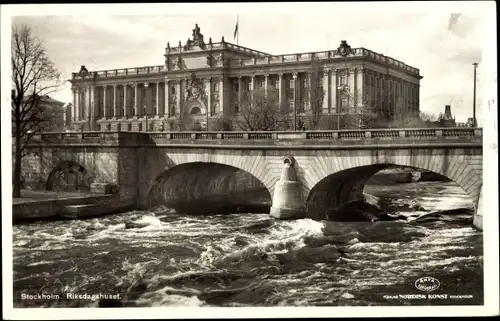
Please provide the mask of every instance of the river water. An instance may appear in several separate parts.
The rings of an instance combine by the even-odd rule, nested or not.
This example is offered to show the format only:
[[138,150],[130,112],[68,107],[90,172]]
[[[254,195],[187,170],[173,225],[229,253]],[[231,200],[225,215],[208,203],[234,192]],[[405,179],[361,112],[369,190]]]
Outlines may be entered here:
[[[390,195],[393,210],[408,217],[406,221],[341,223],[309,220],[275,221],[266,214],[221,215],[197,217],[171,213],[166,208],[158,208],[153,211],[136,211],[88,220],[33,223],[13,226],[14,286],[14,307],[72,307],[123,306],[140,307],[163,306],[326,306],[483,304],[483,233],[472,228],[472,215],[466,210],[435,220],[409,222],[416,217],[434,211],[469,207],[470,202],[453,183],[435,183],[413,183],[387,187],[368,186],[365,191],[382,196]],[[404,299],[393,297],[402,294],[423,294],[413,286],[417,279],[426,275],[438,279],[441,285],[433,294],[448,294],[448,299]],[[120,295],[118,300],[67,299],[67,293],[87,294]],[[50,299],[30,296],[38,294],[52,295]],[[450,299],[450,295],[467,295],[458,299]]]

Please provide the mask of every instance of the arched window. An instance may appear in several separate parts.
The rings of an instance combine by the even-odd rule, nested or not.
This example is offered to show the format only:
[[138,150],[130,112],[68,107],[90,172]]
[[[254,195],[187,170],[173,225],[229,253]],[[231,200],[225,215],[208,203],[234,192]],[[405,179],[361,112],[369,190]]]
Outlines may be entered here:
[[193,107],[190,111],[190,114],[195,115],[197,114],[201,114],[201,109],[198,107],[197,106]]

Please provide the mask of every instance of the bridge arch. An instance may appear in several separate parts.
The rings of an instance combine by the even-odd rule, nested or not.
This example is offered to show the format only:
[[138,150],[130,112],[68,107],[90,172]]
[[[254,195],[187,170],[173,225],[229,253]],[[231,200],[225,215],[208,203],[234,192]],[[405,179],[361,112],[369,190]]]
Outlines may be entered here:
[[148,207],[163,205],[173,208],[178,212],[190,214],[215,214],[256,211],[261,212],[268,212],[271,205],[271,195],[267,187],[257,178],[249,172],[229,165],[211,162],[198,162],[182,163],[169,168],[157,175],[150,186],[148,192]]
[[479,151],[473,151],[466,149],[448,149],[411,150],[395,150],[355,151],[350,153],[345,151],[336,153],[335,151],[317,157],[314,162],[314,170],[309,170],[303,178],[308,206],[322,203],[328,207],[336,207],[349,201],[361,199],[365,183],[376,173],[381,170],[393,167],[399,167],[423,169],[443,176],[455,182],[471,199],[476,210],[482,183],[482,156]]
[[51,171],[47,179],[46,186],[46,190],[63,191],[90,191],[90,185],[93,179],[91,173],[83,166],[79,163],[74,161],[62,161]]

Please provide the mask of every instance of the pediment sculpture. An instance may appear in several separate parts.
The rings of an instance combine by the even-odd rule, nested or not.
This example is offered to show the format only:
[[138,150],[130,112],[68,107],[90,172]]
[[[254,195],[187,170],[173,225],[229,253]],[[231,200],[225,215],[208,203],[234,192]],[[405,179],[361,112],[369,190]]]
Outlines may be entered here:
[[198,24],[195,24],[195,28],[191,31],[193,31],[192,34],[193,39],[188,38],[188,39],[184,47],[184,50],[188,50],[195,46],[197,46],[201,48],[201,49],[205,49],[206,45],[204,42],[204,38],[203,34],[201,34]]
[[187,83],[185,95],[187,101],[191,101],[193,100],[200,99],[205,102],[205,98],[206,98],[203,81],[200,79],[193,73]]

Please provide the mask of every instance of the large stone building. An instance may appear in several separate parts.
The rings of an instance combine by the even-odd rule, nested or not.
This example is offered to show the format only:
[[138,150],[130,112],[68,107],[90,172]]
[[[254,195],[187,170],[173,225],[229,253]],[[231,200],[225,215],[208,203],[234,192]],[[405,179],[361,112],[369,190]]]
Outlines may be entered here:
[[[203,128],[212,123],[214,119],[223,117],[228,119],[241,113],[242,99],[245,92],[255,92],[259,87],[266,97],[270,89],[276,93],[277,104],[280,110],[290,114],[294,120],[310,115],[313,104],[317,115],[318,111],[325,115],[372,113],[384,115],[419,113],[419,84],[421,77],[418,69],[386,56],[364,48],[351,48],[344,40],[336,50],[282,55],[273,55],[226,42],[223,36],[220,42],[206,41],[197,24],[190,37],[183,45],[180,40],[177,46],[166,45],[163,65],[100,71],[88,71],[83,65],[78,73],[73,73],[71,81],[73,93],[72,129],[76,130],[149,131],[176,130],[175,122],[187,118],[194,120]],[[323,89],[319,103],[312,102],[313,96],[308,94],[312,83]]]

